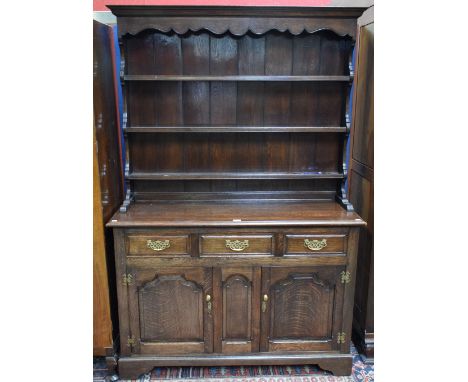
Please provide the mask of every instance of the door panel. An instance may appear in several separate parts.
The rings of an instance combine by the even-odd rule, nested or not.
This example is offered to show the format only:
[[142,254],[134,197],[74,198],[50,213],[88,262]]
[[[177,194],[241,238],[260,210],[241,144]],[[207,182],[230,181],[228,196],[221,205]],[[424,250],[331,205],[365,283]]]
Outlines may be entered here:
[[262,313],[262,324],[261,351],[297,351],[338,350],[337,335],[341,330],[344,285],[340,281],[340,274],[344,267],[339,267],[263,268],[262,273],[262,298],[266,295],[268,300],[264,302],[265,312]]
[[141,287],[138,294],[140,311],[140,333],[142,341],[203,341],[203,292],[202,287],[193,282],[186,279],[181,275],[161,275],[152,281],[145,284]]
[[206,298],[208,294],[212,295],[212,273],[210,268],[165,268],[156,270],[144,269],[132,269],[131,273],[135,281],[129,287],[129,305],[131,333],[134,340],[133,353],[150,354],[156,352],[160,354],[176,354],[212,352],[212,314],[208,309]]
[[251,335],[251,311],[252,307],[251,284],[246,277],[239,275],[233,275],[226,280],[223,287],[223,338],[227,340],[244,339],[250,339]]
[[[270,337],[275,339],[294,338],[300,339],[307,338],[326,338],[331,332],[331,323],[332,307],[334,290],[320,280],[315,273],[307,274],[291,274],[285,279],[278,282],[270,289],[271,307],[271,318]],[[317,307],[324,307],[318,310]]]
[[215,321],[215,352],[230,353],[259,352],[259,316],[260,306],[259,302],[260,292],[260,267],[239,268],[233,267],[231,268],[215,269],[214,274],[215,314],[217,315]]

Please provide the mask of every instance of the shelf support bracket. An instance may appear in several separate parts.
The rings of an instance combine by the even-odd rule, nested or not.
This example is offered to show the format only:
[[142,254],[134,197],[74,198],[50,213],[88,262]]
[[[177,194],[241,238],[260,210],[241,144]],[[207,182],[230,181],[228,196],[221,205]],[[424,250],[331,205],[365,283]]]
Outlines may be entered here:
[[348,199],[347,191],[348,185],[348,169],[347,162],[349,158],[349,140],[351,129],[350,100],[352,96],[354,73],[353,57],[354,45],[354,41],[350,48],[348,65],[350,80],[346,89],[346,101],[342,112],[344,125],[346,126],[346,132],[341,143],[342,145],[342,157],[341,162],[343,178],[339,183],[337,189],[336,200],[346,211],[350,212],[354,211],[354,207]]

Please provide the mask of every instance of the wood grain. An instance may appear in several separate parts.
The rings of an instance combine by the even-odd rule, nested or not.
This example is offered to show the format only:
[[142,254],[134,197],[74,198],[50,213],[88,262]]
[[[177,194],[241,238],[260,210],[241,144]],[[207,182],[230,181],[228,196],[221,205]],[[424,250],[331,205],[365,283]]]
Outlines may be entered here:
[[[273,246],[273,235],[265,235],[261,236],[257,235],[230,235],[223,234],[219,235],[200,235],[200,256],[242,256],[255,255],[272,256]],[[248,242],[248,247],[240,251],[231,250],[227,245],[227,240],[232,241]]]
[[[316,363],[340,375],[351,373],[349,347],[358,229],[366,224],[345,201],[347,172],[343,165],[349,128],[345,116],[348,89],[354,76],[348,66],[359,9],[242,7],[111,7],[118,16],[118,24],[128,67],[121,73],[128,100],[128,122],[125,131],[128,147],[128,170],[125,177],[130,189],[124,207],[107,225],[116,231],[117,272],[127,284],[119,288],[119,310],[123,325],[120,336],[131,340],[121,345],[120,375],[131,379],[157,365],[223,365]],[[155,254],[147,247],[147,240],[170,240],[171,246]],[[305,240],[327,240],[327,246],[317,252],[304,247]],[[244,243],[244,248],[231,248],[227,243]],[[333,200],[339,196],[347,210]]]
[[212,275],[211,270],[200,267],[192,268],[166,268],[155,270],[150,268],[142,269],[135,267],[131,267],[129,272],[133,277],[134,282],[129,285],[129,311],[132,335],[139,346],[131,348],[137,353],[144,354],[181,354],[189,352],[211,352],[213,348],[212,326],[212,314],[208,312],[205,300],[205,296],[212,293]]
[[374,134],[374,69],[373,65],[374,55],[374,16],[372,7],[358,20],[359,28],[356,62],[355,92],[353,102],[353,121],[351,141],[349,193],[356,210],[369,223],[366,227],[360,230],[360,237],[358,251],[357,275],[353,321],[353,341],[356,345],[359,352],[365,354],[367,362],[373,362],[374,348],[374,273],[373,265],[374,257],[373,235],[374,227]]
[[[211,172],[205,171],[207,172],[153,172],[149,173],[141,172],[132,172],[128,177],[135,180],[186,180],[207,179],[209,180],[224,179],[228,180],[233,179],[318,179],[342,179],[344,175],[337,172],[324,172],[320,171],[307,173],[308,172],[281,172],[277,171],[264,173],[258,172],[231,172],[221,171]],[[181,162],[179,160],[171,163],[174,167]],[[221,151],[215,147],[213,151],[215,153]],[[166,150],[160,150],[163,152]]]
[[173,30],[179,34],[184,34],[190,31],[197,31],[204,28],[218,35],[229,32],[239,37],[249,32],[257,35],[261,35],[274,28],[282,31],[286,31],[294,35],[298,35],[304,32],[313,33],[325,29],[330,30],[339,35],[355,37],[356,31],[356,18],[360,16],[365,8],[359,7],[350,8],[330,7],[304,7],[260,6],[252,7],[236,6],[130,6],[113,5],[109,7],[115,15],[119,16],[119,32],[121,36],[128,34],[134,35],[146,29],[154,29],[165,32]]
[[[154,235],[128,235],[128,255],[134,255],[167,256],[181,256],[190,254],[190,244],[189,235]],[[148,246],[148,241],[159,241],[168,242],[169,247],[157,251]]]
[[116,311],[112,248],[112,230],[104,228],[104,225],[123,202],[123,179],[120,146],[119,121],[116,106],[116,96],[115,92],[113,52],[112,46],[114,42],[111,37],[112,28],[93,20],[93,173],[93,355],[108,356],[109,366],[115,352],[114,345],[115,323]]
[[[292,126],[171,126],[143,127],[145,126],[130,127],[126,128],[125,133],[175,133],[179,132],[188,133],[213,133],[224,132],[228,133],[243,132],[302,132],[325,133],[341,133],[346,131],[346,127],[334,126]],[[249,113],[257,112],[259,107],[253,107],[248,111],[239,112],[239,115],[251,120],[256,118],[254,117],[249,117]],[[238,85],[239,93],[245,90],[246,94],[250,94],[250,90],[246,87],[241,87],[242,83]],[[197,114],[195,111],[189,114]],[[238,107],[243,107],[243,105],[238,105]],[[187,122],[187,117],[183,119]],[[245,97],[243,99],[245,102]]]
[[258,316],[256,312],[258,305],[259,296],[252,293],[259,291],[254,289],[254,284],[259,282],[259,274],[252,268],[224,268],[221,270],[222,304],[222,322],[221,351],[224,353],[243,353],[247,352],[258,351],[255,345],[258,338],[253,336],[253,328],[258,327]]
[[362,226],[366,223],[355,213],[346,211],[334,202],[237,202],[220,202],[215,203],[193,202],[163,203],[137,203],[132,205],[127,213],[116,213],[108,224],[109,227],[124,227],[141,226],[152,227],[197,226],[232,226],[236,227],[249,226],[278,226],[282,225],[299,226]]
[[267,324],[262,330],[262,342],[264,351],[294,350],[299,351],[320,351],[337,349],[337,344],[334,340],[334,333],[341,329],[341,310],[344,286],[338,279],[343,267],[333,267],[311,268],[303,267],[301,268],[271,268],[264,281],[262,294],[268,295],[268,308],[264,314]]
[[[330,235],[324,232],[324,234],[307,235],[285,235],[285,255],[317,255],[323,253],[346,253],[346,243],[347,239],[345,235]],[[318,250],[310,250],[305,244],[305,240],[313,241],[314,240],[320,241],[326,240],[326,246]]]
[[104,347],[112,346],[112,324],[110,316],[110,303],[108,291],[108,281],[106,255],[104,237],[104,224],[101,212],[101,196],[97,161],[96,142],[93,146],[93,355],[105,355]]
[[[199,75],[195,76],[183,75],[127,75],[123,76],[123,81],[206,81],[212,81],[223,82],[227,81],[231,82],[244,81],[257,81],[280,82],[302,81],[325,82],[332,81],[347,82],[350,80],[350,76],[332,76],[328,75],[306,76],[282,75],[267,75],[263,76],[245,75],[211,75],[207,76]],[[222,45],[223,49],[235,50],[234,46]],[[211,44],[211,49],[220,49],[217,44]],[[213,68],[217,68],[215,64]]]

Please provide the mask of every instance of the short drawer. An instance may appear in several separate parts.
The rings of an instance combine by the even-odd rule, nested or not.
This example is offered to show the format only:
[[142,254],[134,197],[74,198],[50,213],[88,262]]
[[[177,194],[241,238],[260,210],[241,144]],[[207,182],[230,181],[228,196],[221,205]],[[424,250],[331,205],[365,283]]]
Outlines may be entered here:
[[190,244],[189,235],[128,235],[128,254],[132,256],[144,255],[161,256],[188,256],[190,253]]
[[285,256],[310,255],[317,255],[323,253],[346,253],[346,235],[342,235],[338,234],[334,235],[328,234],[317,234],[285,234]]
[[273,235],[200,235],[200,256],[242,256],[246,255],[269,256],[273,256]]

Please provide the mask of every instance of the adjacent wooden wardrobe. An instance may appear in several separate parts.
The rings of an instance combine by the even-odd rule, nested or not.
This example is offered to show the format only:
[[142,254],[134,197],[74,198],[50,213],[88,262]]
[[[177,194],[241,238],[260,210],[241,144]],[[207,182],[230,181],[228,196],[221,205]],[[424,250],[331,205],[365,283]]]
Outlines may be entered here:
[[115,294],[113,247],[112,231],[104,225],[119,208],[124,198],[123,187],[123,176],[120,143],[120,134],[115,89],[112,41],[113,28],[93,20],[93,99],[94,103],[93,136],[93,346],[93,355],[98,356],[107,355],[109,366],[111,366],[115,345],[114,341],[117,323],[114,303],[116,299]]
[[313,363],[340,376],[351,374],[350,343],[359,227],[365,225],[348,200],[346,192],[347,169],[345,160],[350,126],[347,110],[354,69],[350,63],[357,26],[356,21],[364,9],[346,8],[110,6],[118,21],[122,55],[121,74],[125,100],[124,124],[126,155],[125,175],[126,200],[107,225],[114,230],[120,333],[119,373],[122,378],[133,378],[159,365],[265,365]]
[[359,351],[366,356],[367,362],[373,362],[374,352],[374,277],[373,264],[374,253],[373,238],[374,208],[373,197],[374,187],[373,183],[374,167],[374,93],[373,89],[374,85],[374,8],[370,7],[358,20],[359,29],[356,55],[357,69],[353,102],[353,123],[350,147],[350,157],[349,196],[357,211],[367,222],[367,226],[361,229],[358,254],[357,271],[353,326],[353,341]]

